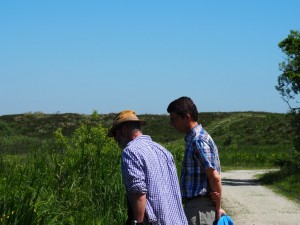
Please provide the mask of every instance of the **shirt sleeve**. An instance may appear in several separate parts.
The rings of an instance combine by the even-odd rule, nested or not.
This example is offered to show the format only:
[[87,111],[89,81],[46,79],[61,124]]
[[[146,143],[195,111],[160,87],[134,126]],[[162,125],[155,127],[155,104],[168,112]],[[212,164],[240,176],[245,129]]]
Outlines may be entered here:
[[214,151],[215,151],[214,147],[206,142],[207,141],[200,140],[196,140],[194,146],[195,147],[194,150],[195,157],[199,159],[207,170],[209,168],[217,169],[216,166],[215,159],[215,155]]
[[146,193],[147,191],[145,179],[145,173],[144,173],[142,161],[139,156],[129,149],[124,149],[122,153],[122,171],[123,181],[126,187],[126,188],[129,193],[135,192],[142,193]]

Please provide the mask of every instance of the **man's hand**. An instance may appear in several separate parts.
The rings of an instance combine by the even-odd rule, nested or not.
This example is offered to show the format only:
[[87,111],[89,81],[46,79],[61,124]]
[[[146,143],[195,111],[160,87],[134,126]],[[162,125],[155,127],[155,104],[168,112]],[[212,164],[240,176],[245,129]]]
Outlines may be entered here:
[[215,203],[219,201],[220,201],[221,196],[220,193],[216,192],[210,192],[209,195],[212,201]]
[[216,210],[216,220],[218,221],[222,215],[226,215],[226,212],[221,208],[218,210]]

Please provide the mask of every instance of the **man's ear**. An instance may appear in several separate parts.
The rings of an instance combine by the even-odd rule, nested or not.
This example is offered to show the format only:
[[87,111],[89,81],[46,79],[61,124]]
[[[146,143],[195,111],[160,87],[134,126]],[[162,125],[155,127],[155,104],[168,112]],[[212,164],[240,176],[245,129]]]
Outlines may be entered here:
[[128,128],[126,124],[123,124],[121,128],[122,134],[123,134],[127,135],[128,131]]
[[187,113],[184,118],[185,118],[190,121],[191,119],[192,121],[192,118],[190,114],[188,113]]
[[122,133],[126,131],[126,129],[125,131],[126,125],[123,124],[121,127],[121,129]]

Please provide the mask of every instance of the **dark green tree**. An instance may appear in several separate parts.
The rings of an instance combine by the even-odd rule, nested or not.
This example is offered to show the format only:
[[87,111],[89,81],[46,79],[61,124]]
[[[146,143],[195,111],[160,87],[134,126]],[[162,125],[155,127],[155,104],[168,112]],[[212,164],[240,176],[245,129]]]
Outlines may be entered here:
[[280,93],[283,99],[288,105],[291,110],[299,110],[296,105],[299,104],[300,90],[300,35],[299,31],[291,30],[287,38],[281,41],[278,45],[281,49],[285,55],[284,61],[279,64],[280,71],[283,73],[278,77],[278,84],[276,88]]
[[300,96],[300,31],[291,30],[287,38],[286,38],[277,44],[285,55],[284,61],[279,64],[279,68],[282,73],[278,78],[278,84],[274,87],[279,91],[281,95],[283,100],[287,103],[290,109],[291,121],[291,126],[294,131],[294,149],[289,158],[284,160],[285,162],[283,168],[292,173],[299,172],[300,168],[300,106],[299,108],[300,100],[299,102]]

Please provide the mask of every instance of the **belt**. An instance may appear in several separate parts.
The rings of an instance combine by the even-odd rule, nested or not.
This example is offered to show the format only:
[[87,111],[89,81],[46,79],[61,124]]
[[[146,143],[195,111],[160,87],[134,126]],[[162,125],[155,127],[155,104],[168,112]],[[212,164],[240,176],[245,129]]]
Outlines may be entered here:
[[211,198],[207,195],[199,195],[189,198],[185,197],[183,198],[182,199],[183,204],[184,204],[191,200],[196,199],[207,199]]

